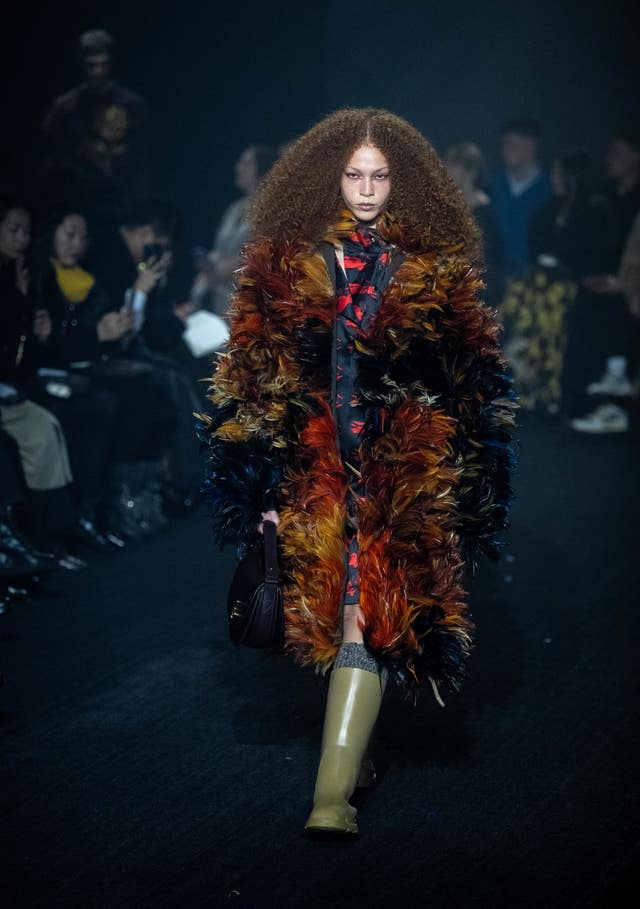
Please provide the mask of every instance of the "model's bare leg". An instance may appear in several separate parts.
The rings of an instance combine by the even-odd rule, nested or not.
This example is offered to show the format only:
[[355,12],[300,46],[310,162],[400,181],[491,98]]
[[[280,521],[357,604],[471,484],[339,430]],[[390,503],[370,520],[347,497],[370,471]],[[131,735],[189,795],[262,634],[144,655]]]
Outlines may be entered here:
[[360,624],[362,620],[362,614],[358,603],[353,604],[345,604],[343,608],[343,630],[342,643],[354,643],[363,644],[363,636],[360,628]]

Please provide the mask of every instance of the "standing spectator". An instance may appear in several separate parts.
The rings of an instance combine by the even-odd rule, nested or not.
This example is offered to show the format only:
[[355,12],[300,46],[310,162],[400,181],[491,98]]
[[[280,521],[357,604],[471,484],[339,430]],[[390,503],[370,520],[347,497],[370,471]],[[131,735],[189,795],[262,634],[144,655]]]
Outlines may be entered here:
[[144,191],[146,180],[146,132],[148,116],[142,97],[111,79],[113,41],[109,33],[100,28],[82,33],[79,42],[79,55],[84,77],[83,83],[54,100],[43,121],[45,170],[48,187],[44,190],[58,201],[63,197],[79,198],[84,208],[96,219],[111,221],[118,208],[135,187],[136,192]]
[[494,206],[502,240],[505,264],[511,272],[516,272],[531,262],[528,234],[532,218],[551,198],[552,192],[549,180],[539,160],[539,125],[533,120],[515,120],[506,124],[501,133],[500,151],[502,167],[495,172],[491,181],[490,194]]
[[512,305],[516,295],[513,283],[504,304],[505,318],[516,318],[520,333],[527,338],[527,354],[532,374],[525,386],[538,402],[557,409],[561,395],[563,412],[570,417],[581,411],[586,377],[598,349],[602,317],[600,302],[580,283],[593,267],[606,269],[610,260],[611,209],[607,201],[596,189],[591,158],[585,152],[577,151],[563,155],[553,162],[551,173],[554,196],[533,218],[529,240],[537,263],[530,269],[526,285],[529,289],[528,306],[521,312],[513,312]]
[[484,295],[485,301],[496,307],[502,298],[503,282],[502,242],[492,203],[485,189],[485,165],[481,150],[476,144],[469,142],[462,142],[448,148],[445,157],[445,163],[450,174],[462,192],[482,233],[485,268],[485,282],[487,286]]
[[277,159],[277,152],[265,146],[255,145],[245,149],[237,160],[235,167],[235,186],[243,194],[226,209],[219,224],[212,249],[201,264],[201,270],[195,280],[191,296],[192,302],[197,306],[204,306],[206,298],[210,297],[209,306],[217,315],[226,316],[233,287],[233,274],[240,264],[240,254],[247,237],[247,214],[252,200],[261,182]]
[[640,136],[630,131],[621,131],[614,136],[609,145],[606,164],[609,180],[607,195],[613,214],[613,227],[611,239],[611,257],[608,269],[593,267],[584,282],[589,291],[599,296],[604,314],[600,326],[598,352],[590,364],[592,377],[599,364],[604,364],[604,371],[600,379],[589,383],[586,390],[589,395],[601,397],[601,402],[591,412],[572,421],[572,427],[578,431],[597,434],[628,431],[629,415],[623,404],[634,395],[634,388],[629,376],[638,369],[638,351],[640,344],[637,321],[633,316],[630,306],[634,295],[628,295],[628,260],[625,256],[635,221],[640,211]]
[[625,294],[631,314],[637,319],[640,318],[640,212],[636,217],[623,253],[619,277],[621,291]]

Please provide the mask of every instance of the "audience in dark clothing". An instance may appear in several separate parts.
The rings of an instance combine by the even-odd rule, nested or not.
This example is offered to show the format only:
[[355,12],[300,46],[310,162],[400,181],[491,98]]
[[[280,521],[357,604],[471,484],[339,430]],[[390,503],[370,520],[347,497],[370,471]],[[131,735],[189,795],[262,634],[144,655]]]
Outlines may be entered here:
[[501,237],[505,267],[513,272],[531,263],[529,229],[533,217],[551,199],[552,191],[549,180],[539,159],[539,128],[535,121],[520,120],[508,122],[502,130],[500,149],[502,166],[493,174],[489,189]]
[[144,193],[147,183],[147,116],[146,106],[140,96],[111,79],[112,39],[103,29],[84,32],[79,41],[79,52],[84,78],[82,83],[54,100],[45,117],[43,124],[45,185],[49,195],[59,200],[74,198],[92,218],[96,227],[115,223],[123,204],[135,193]]
[[502,298],[504,287],[504,257],[503,244],[491,199],[486,190],[485,166],[481,150],[475,143],[463,142],[450,147],[445,154],[445,162],[452,177],[462,192],[481,231],[483,242],[484,277],[486,285],[483,298],[492,306],[497,306]]
[[196,439],[194,435],[192,414],[199,409],[200,402],[195,389],[193,358],[182,339],[191,305],[176,303],[170,280],[173,242],[178,228],[177,213],[172,206],[158,199],[148,198],[133,202],[120,225],[96,251],[93,266],[114,305],[121,306],[133,316],[133,329],[125,344],[128,355],[152,367],[154,379],[171,401],[170,409],[176,416],[176,430],[169,438],[168,483],[178,501],[193,500],[198,491],[200,465]]
[[[585,432],[625,432],[629,427],[629,404],[638,392],[633,382],[640,366],[640,336],[637,318],[632,313],[625,283],[621,275],[624,255],[640,209],[640,136],[628,131],[622,131],[611,139],[607,156],[607,168],[609,180],[606,193],[612,216],[609,259],[604,263],[595,260],[583,282],[584,286],[597,299],[598,329],[591,328],[594,339],[590,360],[590,379],[585,391],[590,395],[598,397],[602,402],[585,415],[572,419],[572,428]],[[596,312],[591,325],[596,325]],[[603,370],[601,377],[597,378],[599,370]]]
[[173,207],[158,199],[144,199],[133,202],[118,224],[107,236],[103,236],[91,256],[90,264],[115,308],[124,309],[133,315],[136,348],[144,344],[149,351],[179,357],[182,352],[181,340],[185,325],[172,297],[169,278],[172,261],[172,246],[178,226],[177,213]]
[[[25,205],[10,196],[0,200],[0,420],[3,433],[11,437],[20,462],[26,493],[24,502],[23,525],[30,535],[33,545],[29,551],[36,560],[54,563],[69,570],[76,570],[84,564],[65,550],[64,540],[76,530],[76,518],[72,504],[71,491],[72,475],[66,441],[60,423],[51,411],[38,405],[35,400],[37,389],[36,374],[41,361],[42,346],[51,332],[51,321],[46,312],[35,309],[31,271],[25,263],[30,243],[31,219]],[[4,515],[2,535],[7,539],[8,523]],[[18,537],[18,528],[12,527],[9,536]],[[35,546],[48,552],[36,553]]]
[[566,349],[562,366],[562,410],[566,416],[575,416],[583,411],[585,401],[585,393],[599,341],[605,331],[600,301],[581,282],[594,269],[609,269],[612,259],[611,243],[612,233],[611,208],[603,194],[597,192],[591,159],[585,152],[568,153],[554,161],[551,172],[554,197],[533,219],[530,232],[530,245],[536,261],[549,269],[561,269],[575,287],[575,296],[556,324],[566,337]]
[[[85,489],[83,515],[95,523],[99,500],[95,495],[99,488],[107,492],[103,521],[125,537],[133,538],[164,525],[158,501],[158,493],[150,464],[158,464],[167,452],[176,423],[171,400],[157,381],[152,367],[124,355],[127,343],[134,330],[134,313],[114,309],[112,301],[92,273],[80,266],[88,245],[87,223],[83,215],[72,210],[59,212],[51,221],[44,246],[46,252],[39,283],[42,305],[52,316],[52,332],[45,345],[46,363],[69,371],[72,396],[54,409],[65,426],[67,437],[76,441],[71,450],[81,449],[84,453],[82,462],[86,469],[77,471],[77,482],[86,487],[91,477],[91,499]],[[101,420],[102,425],[91,432],[86,427]],[[86,413],[86,421],[77,419],[80,410]],[[103,483],[95,483],[99,476],[103,477]]]

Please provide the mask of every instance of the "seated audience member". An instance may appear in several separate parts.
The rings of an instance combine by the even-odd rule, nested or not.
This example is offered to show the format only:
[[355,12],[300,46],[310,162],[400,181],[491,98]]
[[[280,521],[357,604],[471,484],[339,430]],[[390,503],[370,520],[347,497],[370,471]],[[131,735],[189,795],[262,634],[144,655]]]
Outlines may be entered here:
[[[24,260],[30,243],[31,221],[27,208],[17,199],[3,196],[0,200],[0,411],[1,429],[14,440],[18,450],[27,490],[24,510],[20,517],[34,547],[52,551],[46,558],[57,561],[60,566],[69,570],[76,570],[84,565],[83,561],[69,554],[63,544],[63,539],[74,532],[76,520],[71,498],[72,476],[65,438],[59,422],[51,412],[35,403],[27,395],[33,389],[35,373],[40,363],[40,346],[51,333],[51,322],[46,312],[35,310],[31,287],[31,273]],[[32,548],[31,555],[38,560],[42,556]]]
[[503,298],[503,276],[502,243],[492,203],[485,189],[485,166],[481,150],[476,144],[468,142],[461,142],[448,148],[445,155],[445,162],[450,175],[462,192],[482,233],[483,239],[486,289],[483,296],[491,306],[497,306]]
[[155,198],[146,198],[133,202],[121,220],[120,225],[100,240],[90,257],[89,265],[109,297],[114,310],[124,310],[133,313],[134,350],[177,357],[185,354],[181,339],[185,329],[185,317],[181,309],[173,303],[167,289],[169,271],[172,264],[172,248],[178,225],[178,214],[172,205]]
[[38,582],[41,576],[46,576],[55,566],[53,560],[44,560],[36,555],[16,529],[15,512],[25,506],[28,493],[24,478],[19,451],[13,439],[1,429],[0,424],[0,616],[12,606],[28,602],[32,593],[37,592]]
[[531,253],[529,245],[529,229],[533,217],[551,198],[552,192],[549,180],[539,160],[539,126],[534,120],[515,120],[506,124],[501,132],[500,151],[502,165],[492,176],[489,191],[500,232],[505,266],[512,273],[531,263]]
[[27,493],[19,450],[13,439],[3,431],[0,423],[0,599],[5,594],[4,586],[14,578],[26,577],[37,572],[41,566],[38,559],[25,543],[14,531],[14,509],[25,501]]
[[628,263],[633,261],[633,228],[640,211],[640,135],[629,131],[620,131],[610,142],[606,161],[608,181],[606,193],[613,212],[612,255],[608,271],[592,268],[584,283],[591,292],[599,296],[600,304],[607,316],[603,321],[599,357],[590,363],[592,380],[603,364],[604,371],[599,380],[591,381],[587,386],[587,394],[600,397],[601,403],[586,415],[573,421],[573,428],[579,431],[591,433],[625,432],[629,427],[628,407],[623,406],[636,392],[631,379],[640,366],[640,338],[637,319],[633,316],[633,266]]
[[191,292],[191,300],[196,306],[209,308],[217,315],[226,317],[233,286],[233,275],[240,264],[240,254],[247,237],[247,213],[259,185],[277,159],[277,152],[265,146],[255,145],[245,149],[237,160],[235,167],[235,186],[242,194],[225,211],[218,226],[212,249],[202,262]]
[[172,262],[172,246],[178,224],[177,212],[172,206],[158,199],[150,198],[134,202],[117,230],[113,231],[109,242],[99,245],[92,259],[94,272],[107,292],[114,308],[124,308],[133,314],[133,332],[127,343],[127,354],[151,365],[157,382],[171,399],[178,426],[171,439],[168,495],[172,495],[177,505],[192,504],[200,484],[199,448],[193,430],[193,413],[198,411],[200,400],[195,392],[192,370],[193,358],[183,340],[191,304],[175,304],[168,281],[169,272]]
[[110,222],[118,205],[122,203],[134,187],[139,194],[146,186],[146,141],[147,119],[146,107],[140,96],[111,79],[112,57],[112,37],[101,28],[83,32],[79,40],[79,55],[84,77],[83,83],[54,100],[44,119],[45,169],[48,181],[58,185],[57,198],[64,187],[73,193],[73,198],[80,198],[86,210],[102,221]]
[[52,215],[42,245],[43,261],[39,278],[39,298],[51,317],[52,329],[43,346],[42,358],[47,365],[68,371],[71,396],[54,406],[71,443],[72,460],[82,493],[83,513],[94,524],[100,500],[106,498],[102,521],[132,539],[165,527],[157,479],[175,423],[171,401],[155,381],[152,367],[121,357],[122,350],[134,328],[134,312],[114,309],[112,302],[93,274],[81,265],[88,247],[88,227],[84,215],[72,207]]

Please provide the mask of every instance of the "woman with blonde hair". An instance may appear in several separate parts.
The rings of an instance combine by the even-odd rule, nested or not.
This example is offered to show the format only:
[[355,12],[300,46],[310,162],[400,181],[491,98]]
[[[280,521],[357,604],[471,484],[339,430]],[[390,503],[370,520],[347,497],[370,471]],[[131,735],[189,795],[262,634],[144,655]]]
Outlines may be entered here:
[[201,416],[200,433],[210,452],[205,488],[218,541],[253,546],[266,518],[277,523],[285,607],[286,649],[299,661],[330,677],[321,754],[308,832],[356,834],[356,811],[349,801],[357,784],[371,782],[373,772],[365,754],[389,675],[413,695],[426,682],[440,704],[443,687],[459,688],[474,632],[462,583],[465,564],[474,565],[479,551],[497,554],[496,535],[507,523],[514,399],[498,341],[500,328],[493,311],[478,299],[484,288],[475,265],[479,260],[478,233],[466,203],[430,144],[406,120],[380,109],[343,109],[324,119],[291,145],[266,178],[252,212],[252,230],[232,303],[230,341],[217,366],[210,391],[212,412]]

